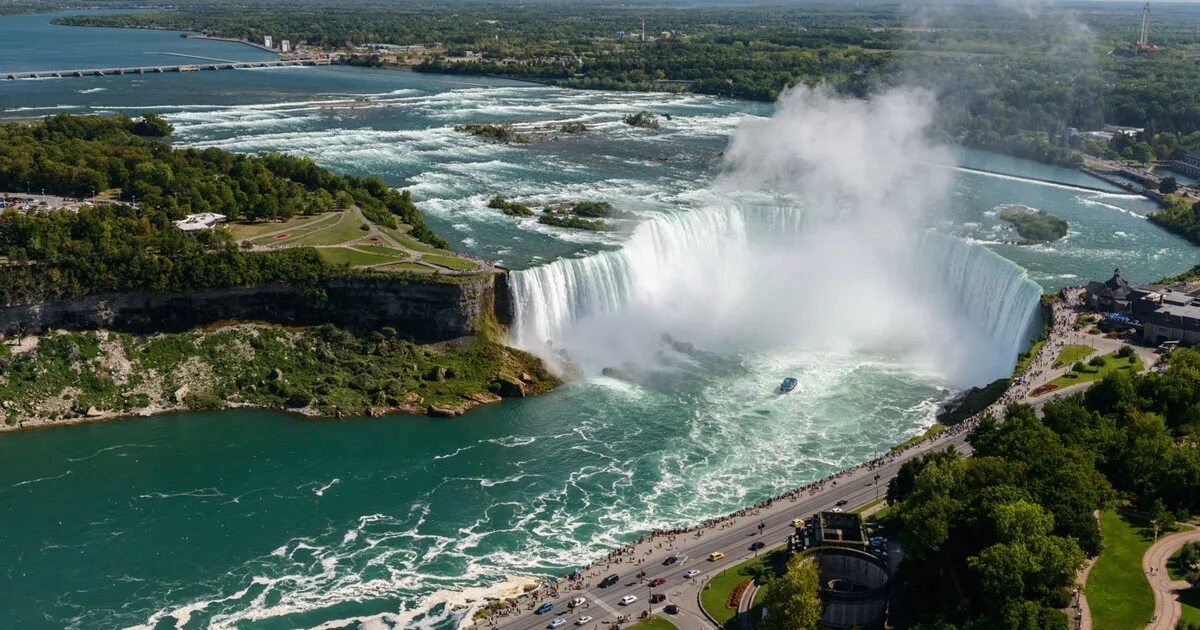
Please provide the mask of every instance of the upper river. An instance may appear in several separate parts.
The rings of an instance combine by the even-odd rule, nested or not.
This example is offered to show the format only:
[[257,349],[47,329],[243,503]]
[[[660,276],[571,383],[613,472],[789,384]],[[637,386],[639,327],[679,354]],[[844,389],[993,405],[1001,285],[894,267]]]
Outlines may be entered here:
[[[199,413],[0,435],[0,626],[9,627],[447,627],[455,622],[444,592],[493,586],[512,574],[559,574],[648,529],[700,521],[860,462],[930,425],[937,403],[959,387],[1002,375],[1027,337],[1038,293],[1108,276],[1116,265],[1131,281],[1148,281],[1190,268],[1200,251],[1144,219],[1154,204],[1138,197],[1039,183],[1034,177],[1103,188],[1105,184],[1077,172],[977,151],[958,151],[959,163],[1010,175],[954,172],[945,206],[931,211],[920,255],[929,302],[882,285],[844,293],[829,283],[840,271],[792,254],[804,244],[802,214],[778,199],[727,202],[716,188],[729,138],[744,121],[772,115],[774,106],[690,95],[570,91],[495,79],[335,67],[0,81],[0,116],[159,111],[175,125],[177,144],[242,152],[279,151],[307,155],[334,171],[376,176],[413,193],[432,226],[457,248],[513,267],[519,310],[514,343],[600,339],[616,333],[670,335],[696,343],[694,354],[651,343],[631,383],[589,373],[547,396],[485,407],[454,421],[404,417],[314,423],[265,412]],[[263,51],[231,43],[181,39],[177,33],[55,27],[43,16],[0,17],[0,70],[163,63],[179,54],[228,59],[263,59]],[[570,232],[503,215],[485,205],[497,193],[534,205],[585,199],[609,200],[622,214],[611,233]],[[584,121],[589,133],[520,145],[491,144],[452,129],[463,122],[508,122],[523,125]],[[1068,237],[1049,245],[1017,245],[996,210],[1007,203],[1049,211],[1070,223]],[[836,322],[797,313],[809,299],[852,303]],[[670,115],[658,132],[628,127],[620,117],[643,109]],[[885,342],[855,343],[857,324],[894,331]],[[797,328],[847,336],[845,343],[812,345]],[[782,398],[771,391],[787,374],[800,378],[798,393]],[[742,290],[747,281],[776,291],[777,299],[756,303],[763,290]]]

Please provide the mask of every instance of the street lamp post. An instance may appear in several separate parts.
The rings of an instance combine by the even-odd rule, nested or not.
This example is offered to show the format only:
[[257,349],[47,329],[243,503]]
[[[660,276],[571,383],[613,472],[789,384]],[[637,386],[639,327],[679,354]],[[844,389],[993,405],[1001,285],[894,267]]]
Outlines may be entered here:
[[879,498],[879,484],[880,476],[877,472],[874,476],[874,478],[876,489],[876,500],[880,499]]

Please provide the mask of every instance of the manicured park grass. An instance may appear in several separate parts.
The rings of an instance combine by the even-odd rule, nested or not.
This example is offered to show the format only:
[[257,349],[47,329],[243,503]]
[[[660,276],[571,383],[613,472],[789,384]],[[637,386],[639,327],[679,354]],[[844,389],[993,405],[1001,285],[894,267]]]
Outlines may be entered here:
[[[342,215],[338,213],[330,213],[311,221],[296,221],[296,227],[287,229],[284,233],[276,236],[269,236],[254,238],[250,241],[257,245],[267,246],[291,244],[309,234],[326,227],[331,226],[338,222]],[[257,225],[275,225],[280,227],[265,230],[261,233],[275,232],[287,225],[286,223],[276,224],[267,223]],[[280,236],[287,236],[281,239]]]
[[629,626],[626,626],[626,630],[677,630],[677,626],[662,617],[652,616],[651,618],[639,621]]
[[403,229],[393,229],[382,226],[378,226],[380,230],[391,236],[403,246],[412,250],[423,253],[448,254],[452,254],[452,252],[439,249],[408,236]]
[[726,604],[729,596],[739,582],[749,579],[761,578],[764,580],[768,577],[776,574],[786,563],[787,552],[785,545],[761,552],[759,556],[715,574],[704,586],[700,596],[701,605],[708,614],[722,625],[726,625],[736,618],[737,612],[735,608],[728,608]]
[[1085,588],[1095,627],[1110,630],[1141,629],[1152,618],[1154,603],[1153,595],[1142,569],[1142,557],[1153,542],[1148,523],[1106,510],[1100,517],[1104,548],[1089,574]]
[[303,237],[294,240],[289,239],[285,242],[289,245],[302,246],[337,245],[362,237],[365,233],[363,229],[364,225],[353,212],[344,212],[336,224],[325,228],[326,223],[322,222],[323,229],[311,231]]
[[421,260],[429,263],[450,269],[464,271],[476,269],[477,265],[472,261],[456,257],[431,254],[424,254],[421,258]]
[[[1182,620],[1195,624],[1200,624],[1200,589],[1193,589],[1180,592],[1179,598],[1181,603]],[[1168,561],[1167,568],[1170,579],[1175,580],[1184,580],[1185,573],[1179,566],[1180,551],[1176,551]]]
[[354,249],[382,256],[400,259],[405,259],[409,257],[407,252],[390,247],[375,245],[367,245],[357,244],[352,246]]
[[324,247],[315,249],[320,257],[327,263],[333,265],[340,265],[347,264],[351,266],[382,264],[396,261],[398,257],[361,251],[348,247]]
[[1052,383],[1060,388],[1067,387],[1073,385],[1102,379],[1109,374],[1116,371],[1127,371],[1133,373],[1141,372],[1142,366],[1140,358],[1135,354],[1129,358],[1119,357],[1114,353],[1100,357],[1104,363],[1100,366],[1084,365],[1084,372],[1078,372],[1074,368],[1068,373],[1053,380]]
[[1057,357],[1057,361],[1065,365],[1072,365],[1077,362],[1086,359],[1096,351],[1089,346],[1080,344],[1070,344],[1063,347]]
[[281,230],[291,230],[312,223],[324,220],[332,216],[329,212],[321,215],[300,216],[294,217],[288,221],[234,222],[224,224],[225,228],[229,230],[237,240],[254,238],[260,235]]
[[397,262],[399,263],[390,264],[375,268],[375,270],[384,271],[407,271],[432,272],[433,268],[418,263],[406,262]]

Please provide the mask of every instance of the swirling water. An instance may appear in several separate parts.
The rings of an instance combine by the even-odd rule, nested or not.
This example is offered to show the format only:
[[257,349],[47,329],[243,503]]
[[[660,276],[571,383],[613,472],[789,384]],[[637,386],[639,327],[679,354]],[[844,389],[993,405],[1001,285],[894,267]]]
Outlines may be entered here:
[[[558,573],[643,530],[709,517],[865,459],[924,427],[955,379],[901,347],[727,345],[673,329],[650,330],[655,364],[630,382],[591,374],[545,397],[497,404],[454,422],[402,417],[312,423],[260,412],[192,414],[0,436],[0,582],[6,595],[0,622],[5,627],[121,626],[356,627],[366,618],[397,627],[450,625],[455,614],[430,595],[497,584],[513,573]],[[492,79],[429,76],[348,68],[311,68],[152,76],[0,82],[0,112],[20,116],[65,112],[163,111],[177,127],[177,141],[192,146],[304,154],[335,170],[374,175],[413,190],[434,226],[460,248],[517,267],[523,343],[536,344],[594,315],[688,287],[669,254],[758,242],[743,210],[713,212],[710,189],[727,136],[744,117],[767,115],[769,106],[687,95],[574,92]],[[1020,345],[1038,284],[1048,290],[1103,275],[1118,263],[1133,280],[1148,280],[1189,267],[1198,250],[1144,220],[1150,204],[1121,194],[1098,194],[961,172],[949,206],[931,228],[958,241],[931,235],[926,270],[948,288],[946,307],[973,321],[989,352],[1007,361]],[[625,214],[612,234],[569,233],[487,210],[486,200],[498,192],[534,204],[589,198],[609,200]],[[524,146],[490,145],[452,130],[460,121],[529,124],[582,120],[592,132]],[[1072,225],[1064,241],[1036,247],[1010,245],[1011,231],[994,214],[1006,202],[1048,209]],[[964,163],[1061,180],[1078,174],[983,153],[964,152]],[[656,134],[626,127],[619,117],[644,108],[673,115]],[[681,353],[656,341],[663,331],[696,342],[697,352]],[[782,398],[771,392],[784,374],[800,378],[799,392]],[[108,32],[69,30],[75,38],[112,37]],[[137,43],[142,33],[121,33],[122,46]]]

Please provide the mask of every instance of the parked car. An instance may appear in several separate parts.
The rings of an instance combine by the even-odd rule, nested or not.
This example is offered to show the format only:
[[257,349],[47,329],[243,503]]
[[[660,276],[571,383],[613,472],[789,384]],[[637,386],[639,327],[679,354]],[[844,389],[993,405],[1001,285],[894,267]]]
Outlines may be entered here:
[[569,602],[568,605],[569,608],[575,608],[581,606],[586,603],[586,599],[582,597],[576,597]]
[[638,596],[634,595],[626,595],[620,599],[620,604],[626,606],[630,605],[638,600]]
[[610,586],[615,585],[619,580],[619,576],[615,574],[611,574],[605,577],[598,585],[602,588],[606,588]]
[[540,605],[535,609],[534,613],[539,615],[550,611],[553,607],[553,603],[547,602]]
[[791,521],[792,527],[797,528],[803,527],[805,524],[805,519],[801,518],[796,518]]

